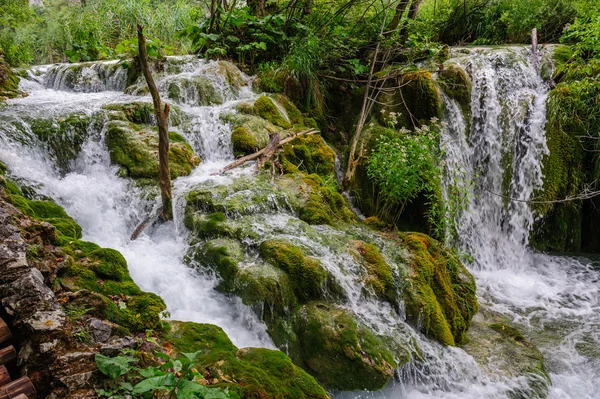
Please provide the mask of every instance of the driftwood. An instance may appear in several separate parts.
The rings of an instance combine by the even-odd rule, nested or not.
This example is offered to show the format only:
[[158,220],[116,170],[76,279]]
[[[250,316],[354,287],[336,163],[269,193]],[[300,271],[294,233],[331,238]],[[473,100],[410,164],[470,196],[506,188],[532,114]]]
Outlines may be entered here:
[[3,365],[15,359],[17,355],[15,348],[12,346],[11,346],[4,348],[0,349],[0,365]]
[[0,365],[0,387],[1,387],[11,382],[11,378],[6,367],[2,365],[1,367]]
[[266,147],[252,154],[240,158],[223,168],[222,173],[229,171],[245,163],[253,160],[257,160],[257,168],[262,167],[274,154],[276,149],[288,143],[301,135],[309,135],[319,133],[319,131],[315,129],[308,129],[292,135],[284,139],[280,139],[279,133],[273,134],[269,143]]
[[34,386],[31,381],[28,377],[22,377],[1,387],[0,388],[0,399],[15,399],[22,395],[29,399],[37,399],[37,394]]
[[139,56],[142,71],[152,97],[159,133],[159,184],[161,192],[162,208],[160,215],[163,220],[173,220],[171,184],[169,162],[169,144],[168,121],[170,110],[170,105],[162,103],[157,87],[153,79],[148,63],[148,58],[146,48],[146,40],[143,34],[143,27],[138,24],[137,27],[138,38]]
[[1,343],[9,339],[12,335],[6,323],[0,317],[0,343]]

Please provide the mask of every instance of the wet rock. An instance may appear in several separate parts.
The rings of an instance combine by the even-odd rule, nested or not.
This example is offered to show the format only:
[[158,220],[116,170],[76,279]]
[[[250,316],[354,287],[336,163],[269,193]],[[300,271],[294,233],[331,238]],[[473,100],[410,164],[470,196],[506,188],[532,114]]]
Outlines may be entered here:
[[89,326],[91,330],[92,336],[95,343],[103,343],[107,341],[111,336],[112,330],[111,326],[103,321],[96,318],[89,319]]
[[137,342],[134,337],[125,337],[121,338],[114,339],[102,345],[99,352],[105,356],[111,357],[116,356],[123,350],[126,349],[132,349],[136,346]]

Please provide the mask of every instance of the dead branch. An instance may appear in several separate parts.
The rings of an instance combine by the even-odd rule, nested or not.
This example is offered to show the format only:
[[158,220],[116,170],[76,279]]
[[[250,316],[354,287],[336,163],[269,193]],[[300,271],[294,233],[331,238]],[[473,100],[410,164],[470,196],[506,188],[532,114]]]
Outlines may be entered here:
[[224,167],[221,173],[223,173],[233,169],[247,162],[258,159],[256,167],[258,168],[262,167],[274,154],[276,149],[281,147],[302,135],[309,135],[319,133],[319,131],[315,129],[308,129],[294,134],[284,139],[280,139],[280,133],[276,133],[271,136],[271,139],[268,145],[262,149],[252,154],[247,155],[238,159],[230,164]]

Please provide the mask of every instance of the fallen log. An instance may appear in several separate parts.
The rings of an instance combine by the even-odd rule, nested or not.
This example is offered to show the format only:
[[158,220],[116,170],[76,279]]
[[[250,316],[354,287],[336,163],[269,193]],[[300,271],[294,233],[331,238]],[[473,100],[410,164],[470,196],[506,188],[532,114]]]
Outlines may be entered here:
[[0,343],[1,343],[9,339],[12,335],[7,325],[1,317],[0,320]]
[[0,365],[3,365],[15,359],[17,355],[15,348],[12,346],[11,346],[4,348],[0,349]]
[[[262,167],[273,155],[276,149],[288,143],[301,135],[309,135],[319,133],[319,131],[315,129],[308,129],[294,134],[284,139],[279,139],[279,133],[273,134],[269,143],[266,147],[252,154],[240,158],[228,165],[224,167],[221,173],[223,173],[233,169],[245,163],[254,160],[261,158],[257,163],[257,168]],[[277,144],[273,147],[274,140],[277,140]]]
[[22,377],[1,387],[0,388],[0,399],[16,399],[20,395],[25,395],[26,398],[31,399],[37,399],[37,393],[34,386],[31,381],[28,377]]
[[11,382],[11,378],[5,366],[0,366],[0,387],[4,386],[5,385],[10,382]]

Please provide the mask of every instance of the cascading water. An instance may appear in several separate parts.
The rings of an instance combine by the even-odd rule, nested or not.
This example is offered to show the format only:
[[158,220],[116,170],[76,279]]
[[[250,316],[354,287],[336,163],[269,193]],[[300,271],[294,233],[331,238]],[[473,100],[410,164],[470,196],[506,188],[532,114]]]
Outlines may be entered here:
[[[258,312],[215,290],[218,281],[211,272],[191,269],[182,262],[190,247],[188,233],[182,223],[186,193],[198,187],[211,190],[237,184],[245,186],[233,194],[243,199],[267,196],[267,202],[251,204],[232,222],[252,226],[254,244],[273,238],[286,238],[320,261],[342,288],[343,305],[376,333],[401,341],[399,345],[420,347],[420,356],[397,370],[398,379],[379,393],[343,392],[335,395],[340,398],[501,398],[524,384],[519,378],[489,376],[463,349],[443,346],[424,337],[404,322],[404,315],[387,303],[365,294],[362,268],[346,250],[349,241],[366,238],[377,243],[386,259],[398,273],[403,266],[401,249],[364,228],[311,226],[297,219],[284,192],[273,194],[249,167],[226,176],[213,175],[232,159],[231,128],[218,117],[223,111],[232,112],[237,102],[256,97],[246,82],[231,82],[222,72],[220,64],[184,56],[166,64],[157,82],[163,96],[174,100],[189,120],[180,132],[204,160],[190,175],[174,180],[175,222],[149,228],[135,242],[128,239],[133,230],[158,203],[147,199],[134,183],[118,177],[104,143],[102,105],[146,100],[143,82],[125,89],[127,77],[117,63],[96,63],[75,67],[66,65],[35,67],[22,83],[30,97],[10,101],[0,112],[0,157],[17,177],[37,186],[38,191],[55,199],[84,229],[84,239],[119,250],[127,259],[131,275],[141,288],[159,294],[166,302],[171,318],[221,325],[236,345],[274,347]],[[454,60],[469,70],[473,81],[472,116],[469,132],[468,119],[454,101],[445,97],[447,127],[441,135],[446,157],[446,199],[450,188],[469,193],[472,200],[466,210],[457,216],[458,249],[471,254],[482,306],[512,317],[544,351],[554,384],[551,397],[596,398],[600,364],[580,350],[598,351],[600,318],[598,314],[598,275],[583,261],[531,253],[525,245],[534,216],[525,202],[507,201],[505,197],[531,199],[541,183],[540,158],[546,153],[543,130],[547,88],[530,65],[525,49],[472,51]],[[76,111],[95,116],[101,122],[88,124],[85,141],[65,172],[58,170],[45,145],[31,131],[32,120],[38,117],[59,119]],[[246,254],[242,267],[261,267],[254,253]],[[190,82],[204,87],[207,82],[214,90],[194,91]],[[216,98],[223,105],[211,105]],[[71,141],[70,132],[62,132]]]
[[553,384],[549,398],[600,398],[600,360],[597,353],[600,342],[600,275],[589,260],[552,256],[533,252],[526,246],[535,215],[527,201],[535,200],[535,194],[542,186],[542,161],[547,152],[544,132],[548,86],[542,80],[528,49],[522,48],[468,50],[448,62],[462,65],[472,78],[471,124],[469,132],[459,106],[451,99],[445,98],[447,126],[441,134],[446,156],[445,191],[455,190],[470,200],[463,211],[455,215],[457,249],[472,256],[471,270],[476,278],[480,303],[485,307],[510,317],[543,352]]

